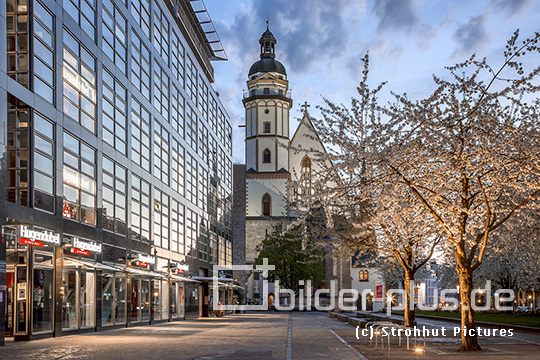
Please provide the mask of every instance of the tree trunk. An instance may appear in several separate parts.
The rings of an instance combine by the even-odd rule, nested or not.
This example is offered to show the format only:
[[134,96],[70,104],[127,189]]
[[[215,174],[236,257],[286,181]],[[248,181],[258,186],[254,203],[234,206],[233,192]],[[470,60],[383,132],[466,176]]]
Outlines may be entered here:
[[404,325],[408,327],[412,327],[416,325],[415,318],[414,293],[413,294],[414,289],[411,285],[411,281],[415,281],[413,275],[410,271],[405,271],[405,275],[404,286],[406,294],[404,316]]
[[468,264],[461,264],[458,259],[457,269],[460,287],[460,295],[461,299],[460,303],[461,309],[461,335],[462,345],[459,351],[480,351],[481,348],[478,343],[477,331],[474,319],[474,311],[470,305],[474,303],[475,299],[471,299],[471,292],[473,288],[473,271]]

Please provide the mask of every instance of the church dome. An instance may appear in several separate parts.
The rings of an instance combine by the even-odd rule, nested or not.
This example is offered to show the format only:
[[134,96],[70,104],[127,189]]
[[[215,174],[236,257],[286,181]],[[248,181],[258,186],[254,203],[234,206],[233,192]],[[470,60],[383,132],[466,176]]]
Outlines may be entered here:
[[276,38],[273,34],[269,29],[267,24],[267,29],[261,36],[259,41],[260,45],[260,59],[251,66],[248,76],[250,76],[258,72],[277,72],[286,75],[286,70],[282,63],[275,59],[275,46],[277,42]]
[[250,69],[248,75],[250,76],[258,72],[277,72],[286,75],[286,71],[284,65],[278,61],[273,58],[267,57],[263,57],[258,61],[253,64]]

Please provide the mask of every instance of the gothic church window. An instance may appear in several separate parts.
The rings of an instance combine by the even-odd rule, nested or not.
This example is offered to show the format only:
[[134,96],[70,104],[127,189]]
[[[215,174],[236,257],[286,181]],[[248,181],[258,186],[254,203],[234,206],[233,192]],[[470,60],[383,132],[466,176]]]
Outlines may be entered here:
[[263,163],[271,163],[271,154],[269,149],[265,149],[263,152]]
[[311,194],[311,162],[310,158],[306,155],[307,156],[304,156],[301,162],[301,180],[303,193],[307,194]]
[[264,125],[264,133],[270,133],[270,122],[265,122]]
[[271,216],[271,198],[269,194],[267,193],[263,196],[262,201],[262,215],[265,216]]

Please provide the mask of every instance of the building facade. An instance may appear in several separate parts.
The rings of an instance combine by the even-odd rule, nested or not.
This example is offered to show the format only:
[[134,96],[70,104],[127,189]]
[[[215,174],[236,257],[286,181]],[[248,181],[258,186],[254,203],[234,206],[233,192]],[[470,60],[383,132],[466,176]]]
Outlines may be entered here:
[[80,330],[95,330],[208,315],[209,284],[191,279],[208,277],[214,264],[228,265],[232,263],[231,203],[232,199],[232,130],[229,118],[212,86],[214,76],[211,60],[227,59],[202,1],[174,0],[7,0],[7,7],[0,7],[0,49],[7,54],[0,62],[0,127],[0,224],[2,228],[2,243],[0,249],[0,320],[6,334],[22,340]]

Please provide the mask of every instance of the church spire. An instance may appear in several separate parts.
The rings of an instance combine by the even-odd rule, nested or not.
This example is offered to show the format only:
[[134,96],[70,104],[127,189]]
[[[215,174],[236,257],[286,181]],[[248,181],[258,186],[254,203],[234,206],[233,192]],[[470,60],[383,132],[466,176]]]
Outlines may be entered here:
[[277,41],[273,34],[269,29],[269,21],[267,16],[267,22],[266,20],[267,27],[266,31],[262,35],[259,41],[261,47],[261,51],[260,58],[275,58],[275,45]]

